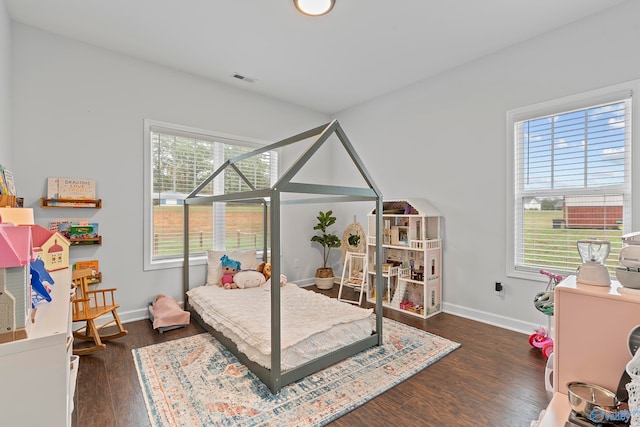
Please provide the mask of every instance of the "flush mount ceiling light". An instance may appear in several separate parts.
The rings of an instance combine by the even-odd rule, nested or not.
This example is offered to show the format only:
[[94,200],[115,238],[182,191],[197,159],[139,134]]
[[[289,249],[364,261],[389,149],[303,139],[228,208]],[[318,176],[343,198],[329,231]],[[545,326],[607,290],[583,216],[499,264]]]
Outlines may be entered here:
[[294,4],[297,10],[303,14],[310,16],[319,16],[324,15],[330,12],[335,4],[335,0],[294,0]]

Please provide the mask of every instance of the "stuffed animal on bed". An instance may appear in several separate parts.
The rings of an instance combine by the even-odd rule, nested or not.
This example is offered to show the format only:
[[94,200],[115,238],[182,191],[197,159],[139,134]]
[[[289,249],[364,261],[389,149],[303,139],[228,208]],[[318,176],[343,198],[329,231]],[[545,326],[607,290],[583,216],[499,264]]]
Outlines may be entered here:
[[222,275],[219,281],[218,286],[223,287],[226,289],[234,289],[238,287],[234,282],[234,276],[241,268],[241,264],[239,261],[231,259],[226,255],[224,255],[220,258],[222,271]]
[[[266,280],[266,282],[262,285],[264,290],[269,290],[271,285],[271,263],[263,262],[258,266],[257,270],[263,274]],[[287,281],[287,277],[281,273],[280,278],[280,285],[281,287],[285,285]]]
[[257,271],[263,274],[265,278],[265,281],[270,279],[271,275],[271,263],[263,262],[257,267]]

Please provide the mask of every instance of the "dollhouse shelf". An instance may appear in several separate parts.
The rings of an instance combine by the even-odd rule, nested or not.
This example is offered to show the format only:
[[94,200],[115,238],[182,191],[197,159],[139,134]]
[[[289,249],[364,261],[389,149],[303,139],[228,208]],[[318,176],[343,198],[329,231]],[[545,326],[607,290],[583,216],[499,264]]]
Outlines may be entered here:
[[[441,271],[442,267],[440,229],[440,213],[424,199],[411,198],[399,200],[383,201],[382,256],[383,306],[421,318],[426,318],[440,313],[442,292]],[[376,250],[376,217],[374,209],[368,216],[367,252],[369,269],[369,279],[367,293],[367,301],[375,302]]]
[[[80,200],[76,199],[58,199],[40,198],[40,207],[45,208],[87,208],[102,209],[102,199],[91,199],[93,200],[85,199]],[[63,204],[65,205],[58,205]]]
[[99,236],[94,238],[72,239],[70,240],[71,244],[71,246],[85,246],[98,245],[102,245],[102,236]]

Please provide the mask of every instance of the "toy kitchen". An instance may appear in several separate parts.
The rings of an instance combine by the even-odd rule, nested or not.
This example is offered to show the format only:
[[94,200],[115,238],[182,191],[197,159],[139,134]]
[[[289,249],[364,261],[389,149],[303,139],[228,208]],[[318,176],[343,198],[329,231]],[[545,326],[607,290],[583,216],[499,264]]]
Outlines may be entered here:
[[[555,311],[554,316],[555,336],[552,377],[546,379],[552,383],[553,395],[548,407],[542,412],[539,420],[532,422],[532,426],[544,427],[601,426],[640,426],[640,352],[636,351],[640,345],[640,232],[622,235],[623,247],[620,252],[620,265],[616,270],[616,280],[612,280],[593,263],[603,262],[608,255],[608,242],[598,241],[588,241],[578,242],[578,248],[584,262],[575,275],[568,277],[556,286],[554,292]],[[628,368],[633,374],[633,382],[627,372]],[[584,255],[594,249],[590,257]],[[631,392],[627,393],[628,384]]]

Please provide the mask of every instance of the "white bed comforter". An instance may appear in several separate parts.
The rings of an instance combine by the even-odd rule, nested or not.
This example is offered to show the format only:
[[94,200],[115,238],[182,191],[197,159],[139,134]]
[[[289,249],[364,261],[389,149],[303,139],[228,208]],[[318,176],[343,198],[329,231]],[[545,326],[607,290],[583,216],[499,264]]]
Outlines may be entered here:
[[[370,335],[373,329],[371,319],[372,309],[364,309],[347,303],[343,303],[315,292],[302,289],[289,282],[281,290],[281,351],[282,368],[287,369],[352,342]],[[188,291],[189,302],[206,322],[235,342],[240,350],[253,360],[268,368],[270,364],[271,345],[270,336],[270,305],[271,293],[261,288],[227,290],[216,286],[202,286]],[[255,355],[255,351],[261,354]]]

